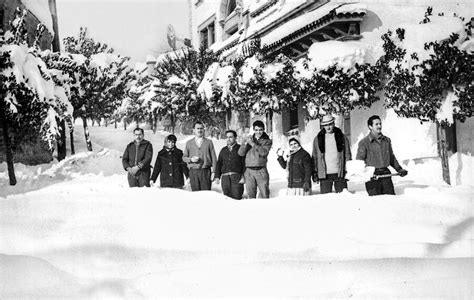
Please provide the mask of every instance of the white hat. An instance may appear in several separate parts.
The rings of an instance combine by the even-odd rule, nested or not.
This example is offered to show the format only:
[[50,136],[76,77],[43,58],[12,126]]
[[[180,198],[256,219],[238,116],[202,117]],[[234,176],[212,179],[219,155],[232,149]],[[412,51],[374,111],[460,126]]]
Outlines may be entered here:
[[328,125],[332,123],[334,123],[334,118],[333,116],[329,114],[329,115],[322,116],[324,117],[322,119],[320,125],[325,126],[323,125]]

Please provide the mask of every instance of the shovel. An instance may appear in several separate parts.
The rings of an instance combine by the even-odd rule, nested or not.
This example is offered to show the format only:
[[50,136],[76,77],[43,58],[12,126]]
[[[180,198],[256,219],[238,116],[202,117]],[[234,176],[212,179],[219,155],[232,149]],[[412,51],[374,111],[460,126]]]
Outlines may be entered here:
[[372,180],[377,180],[383,178],[391,177],[396,176],[400,176],[400,173],[396,172],[398,173],[387,174],[379,175],[374,175],[372,178]]

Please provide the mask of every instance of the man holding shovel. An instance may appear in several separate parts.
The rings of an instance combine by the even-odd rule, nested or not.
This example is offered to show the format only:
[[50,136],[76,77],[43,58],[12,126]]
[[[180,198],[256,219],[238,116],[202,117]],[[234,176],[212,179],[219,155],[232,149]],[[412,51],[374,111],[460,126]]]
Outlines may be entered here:
[[[390,138],[382,134],[382,125],[380,117],[376,115],[369,117],[367,123],[370,131],[368,135],[359,142],[356,159],[365,161],[366,166],[370,166],[375,168],[374,177],[369,181],[365,183],[367,192],[371,196],[385,194],[395,195],[393,183],[390,177],[396,175],[405,176],[409,173],[400,166],[393,152]],[[391,166],[398,172],[393,175],[387,166]]]

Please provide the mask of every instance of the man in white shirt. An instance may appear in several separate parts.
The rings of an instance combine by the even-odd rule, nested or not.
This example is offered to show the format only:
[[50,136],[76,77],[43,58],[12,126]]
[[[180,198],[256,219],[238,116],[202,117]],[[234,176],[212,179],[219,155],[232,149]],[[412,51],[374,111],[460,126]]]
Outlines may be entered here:
[[192,191],[209,190],[211,189],[211,183],[214,178],[214,174],[216,167],[217,160],[215,150],[212,141],[204,137],[204,127],[203,123],[198,121],[194,125],[194,133],[195,137],[187,141],[183,153],[183,161],[188,164],[190,184]]
[[345,179],[346,167],[346,161],[351,159],[350,145],[348,140],[341,130],[334,125],[334,117],[331,115],[327,115],[322,118],[321,125],[323,128],[314,139],[313,144],[313,154],[312,152],[314,166],[313,179],[314,182],[320,182],[320,190],[321,194],[333,192],[332,191],[333,184],[336,192],[340,192],[345,188],[347,188],[347,183]]

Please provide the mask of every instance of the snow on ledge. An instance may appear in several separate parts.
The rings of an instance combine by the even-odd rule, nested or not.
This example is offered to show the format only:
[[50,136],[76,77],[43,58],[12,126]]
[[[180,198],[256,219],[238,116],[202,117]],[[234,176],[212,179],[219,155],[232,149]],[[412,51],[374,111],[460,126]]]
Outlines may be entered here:
[[367,9],[367,5],[365,4],[356,3],[352,3],[350,4],[346,4],[339,7],[335,9],[336,14],[353,13],[366,13]]

